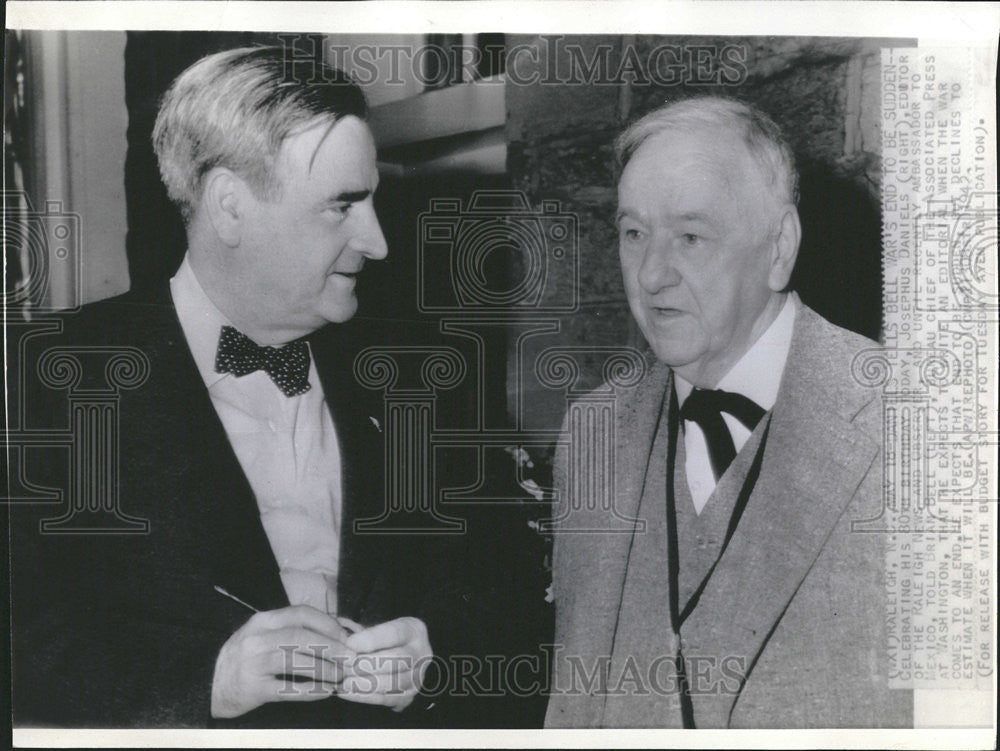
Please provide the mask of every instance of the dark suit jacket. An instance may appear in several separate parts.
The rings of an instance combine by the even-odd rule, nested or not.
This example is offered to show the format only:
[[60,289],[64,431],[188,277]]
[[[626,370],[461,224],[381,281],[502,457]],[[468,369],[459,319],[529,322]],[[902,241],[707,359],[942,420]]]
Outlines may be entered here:
[[[790,353],[772,415],[760,473],[737,528],[679,635],[687,665],[696,727],[904,727],[912,724],[912,692],[888,688],[888,647],[885,629],[884,539],[881,535],[851,531],[851,521],[874,517],[881,501],[881,402],[873,391],[863,387],[850,375],[853,356],[874,343],[831,325],[803,305],[798,312]],[[678,644],[670,629],[667,537],[664,499],[666,463],[660,408],[673,387],[669,369],[657,362],[635,389],[620,391],[616,405],[615,505],[620,514],[644,520],[631,534],[556,534],[555,552],[556,641],[564,650],[555,665],[554,688],[546,719],[546,726],[680,727],[681,715],[676,678],[662,658],[676,656]],[[762,421],[720,482],[703,515],[740,490],[767,423]],[[576,526],[600,526],[602,510],[564,484],[558,498]],[[604,659],[607,691],[570,690],[581,665],[590,671]],[[679,441],[675,482],[678,503],[690,503],[684,475],[683,441]],[[556,482],[566,481],[565,450],[557,459]],[[629,661],[640,672],[642,689],[626,679]]]
[[[166,727],[224,725],[209,718],[210,692],[215,660],[221,646],[252,614],[212,589],[217,584],[263,611],[288,604],[252,492],[227,439],[184,338],[166,284],[152,295],[132,293],[90,306],[67,320],[63,335],[38,337],[24,349],[28,361],[55,346],[136,348],[149,359],[149,379],[139,387],[121,391],[118,408],[118,496],[121,513],[148,522],[148,534],[39,534],[39,520],[61,516],[67,505],[16,505],[12,513],[12,591],[14,706],[17,725]],[[367,625],[406,615],[424,619],[435,655],[475,654],[510,646],[523,635],[504,630],[504,611],[513,606],[502,592],[511,592],[483,562],[484,543],[474,523],[465,536],[352,535],[352,520],[379,515],[383,496],[383,438],[371,416],[383,420],[379,394],[359,388],[352,373],[358,326],[328,326],[309,339],[341,444],[343,483],[342,537],[338,584],[339,613]],[[403,713],[332,699],[317,702],[268,704],[232,722],[238,726],[390,727],[397,725],[531,724],[540,721],[539,707],[451,704],[445,695],[415,703]],[[58,428],[68,424],[66,395],[36,384],[27,390],[28,414]],[[27,478],[41,485],[65,487],[68,464],[65,450],[31,450]],[[105,372],[83,373],[83,377],[102,381]]]

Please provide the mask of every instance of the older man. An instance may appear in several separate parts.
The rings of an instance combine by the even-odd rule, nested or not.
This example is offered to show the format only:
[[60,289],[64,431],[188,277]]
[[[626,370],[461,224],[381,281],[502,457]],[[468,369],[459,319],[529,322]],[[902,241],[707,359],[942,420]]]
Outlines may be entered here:
[[[354,534],[354,520],[379,517],[384,508],[382,413],[352,377],[355,343],[346,324],[356,311],[355,283],[367,262],[383,259],[388,251],[372,204],[379,177],[363,93],[339,71],[325,70],[304,80],[289,75],[281,48],[248,48],[221,52],[198,61],[176,80],[163,99],[153,136],[164,184],[184,215],[189,248],[177,274],[156,293],[132,293],[96,304],[69,318],[63,338],[36,340],[44,348],[71,344],[75,351],[139,350],[150,362],[149,380],[122,394],[117,406],[120,436],[118,496],[123,514],[149,521],[148,534],[38,535],[38,519],[54,516],[50,508],[19,508],[14,561],[14,705],[17,724],[164,726],[201,726],[231,721],[250,726],[362,726],[463,721],[439,719],[430,699],[414,702],[434,654],[475,651],[490,627],[474,619],[478,593],[458,582],[460,567],[442,560],[447,540],[399,534]],[[35,482],[53,481],[53,464],[34,473]],[[439,674],[435,690],[448,696]]]
[[[787,290],[800,242],[796,175],[792,153],[772,120],[750,106],[724,98],[698,97],[663,106],[632,125],[615,144],[623,168],[618,188],[619,254],[630,310],[657,360],[636,389],[618,394],[614,504],[618,514],[639,519],[632,534],[615,534],[589,499],[571,491],[594,486],[582,481],[560,487],[560,518],[605,534],[557,534],[554,564],[557,656],[548,726],[747,727],[908,726],[912,721],[912,694],[889,686],[882,539],[852,530],[851,521],[873,516],[881,498],[881,403],[850,376],[853,355],[875,344],[826,322]],[[558,460],[557,482],[575,469]]]

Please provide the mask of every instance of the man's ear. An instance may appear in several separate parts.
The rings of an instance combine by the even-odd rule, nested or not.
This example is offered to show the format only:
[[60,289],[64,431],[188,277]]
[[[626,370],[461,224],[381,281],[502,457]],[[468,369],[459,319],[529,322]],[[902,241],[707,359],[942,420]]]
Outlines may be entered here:
[[239,245],[243,231],[243,221],[248,208],[246,205],[247,187],[241,178],[228,169],[219,167],[210,170],[204,178],[202,201],[205,212],[216,234],[221,242],[231,248]]
[[801,236],[801,226],[797,211],[794,205],[789,204],[784,207],[778,230],[778,234],[773,244],[771,262],[768,278],[768,287],[776,293],[785,290],[789,282],[797,257]]

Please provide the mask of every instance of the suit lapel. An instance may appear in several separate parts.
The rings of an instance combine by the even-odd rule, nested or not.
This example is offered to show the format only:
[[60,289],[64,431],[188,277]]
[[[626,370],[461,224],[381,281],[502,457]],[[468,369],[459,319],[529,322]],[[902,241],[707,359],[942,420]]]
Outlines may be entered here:
[[[165,446],[188,445],[178,456],[187,457],[177,470],[203,479],[202,507],[187,510],[201,519],[200,528],[209,530],[219,552],[210,559],[212,582],[263,611],[289,605],[274,555],[260,520],[256,498],[232,448],[186,342],[166,284],[142,303],[162,310],[157,331],[145,346],[160,385],[147,393],[155,393],[158,401],[175,405],[166,423],[177,437],[174,442],[161,435]],[[337,434],[341,458],[342,486],[341,536],[338,578],[338,611],[354,617],[364,605],[379,569],[375,535],[352,535],[353,520],[378,514],[377,502],[382,496],[382,435],[370,417],[383,418],[365,406],[372,400],[353,378],[353,330],[341,325],[325,327],[310,337],[310,345]],[[236,607],[233,614],[245,619],[245,613]]]
[[627,563],[614,639],[609,679],[610,693],[606,701],[602,725],[609,727],[679,727],[681,714],[678,694],[661,690],[635,692],[635,677],[641,676],[641,683],[647,683],[653,670],[661,686],[669,685],[670,663],[662,665],[663,658],[676,654],[677,647],[670,620],[668,542],[665,506],[668,433],[664,392],[670,393],[669,379],[655,378],[648,392],[640,395],[644,408],[641,423],[642,434],[635,437],[635,455],[626,469],[632,475],[643,480],[638,490],[636,514],[646,525],[642,531],[637,530],[628,542]]
[[[684,656],[731,656],[744,661],[742,673],[747,676],[792,597],[821,551],[833,527],[846,508],[876,456],[878,447],[850,421],[870,395],[855,390],[851,400],[842,393],[824,392],[826,378],[838,382],[834,368],[844,368],[844,362],[831,363],[830,350],[837,350],[818,316],[801,306],[788,362],[774,412],[760,476],[736,532],[707,585],[699,603],[682,629]],[[694,692],[695,723],[701,727],[726,727],[738,692],[724,684],[722,691]],[[720,679],[717,664],[713,679]]]
[[[555,683],[549,703],[547,723],[560,727],[601,726],[616,722],[620,706],[607,707],[606,691],[584,689],[572,660],[584,660],[584,670],[602,686],[611,673],[610,660],[615,651],[619,624],[627,632],[635,626],[622,611],[632,539],[641,539],[649,530],[649,520],[639,520],[631,530],[606,510],[588,504],[590,483],[596,481],[586,453],[594,449],[594,435],[566,435],[557,449],[555,483],[566,493],[564,513],[557,522],[553,564],[556,601],[556,633],[560,643],[556,656]],[[656,363],[636,388],[615,394],[614,450],[615,466],[612,503],[618,515],[635,519],[639,507],[669,370]],[[633,640],[628,632],[620,636],[625,649]],[[602,531],[611,522],[619,531]],[[569,440],[583,442],[570,446]],[[650,573],[640,572],[640,579]],[[581,460],[585,466],[574,466]]]
[[[646,474],[650,465],[653,443],[659,423],[661,406],[670,383],[670,370],[659,363],[654,363],[650,372],[630,396],[626,397],[618,407],[616,442],[615,493],[614,504],[620,515],[627,518],[636,518],[646,482]],[[634,534],[644,534],[647,521],[639,517],[633,536],[621,535],[630,546]]]
[[[659,617],[639,616],[638,611],[663,599],[656,595],[662,588],[662,581],[655,572],[640,569],[656,552],[649,547],[654,538],[662,540],[662,505],[646,509],[641,504],[647,482],[656,482],[657,473],[662,482],[663,470],[654,466],[650,475],[650,462],[664,395],[669,383],[669,369],[656,362],[647,377],[617,405],[615,445],[616,451],[614,507],[622,517],[638,519],[631,534],[593,534],[593,560],[601,562],[595,571],[596,579],[589,589],[589,601],[578,610],[592,620],[589,626],[598,641],[581,653],[614,656],[609,676],[612,683],[617,681],[630,654],[641,660],[638,644],[648,643],[649,630],[659,628],[669,633],[669,623]],[[623,708],[621,702],[609,701],[605,698],[605,705],[601,710],[601,725],[617,725]]]
[[[159,311],[156,326],[148,326],[143,334],[148,337],[142,347],[151,360],[151,378],[141,397],[154,403],[134,408],[135,418],[150,421],[154,415],[159,427],[148,423],[144,432],[164,456],[156,461],[166,482],[189,482],[198,487],[196,492],[166,502],[186,504],[175,512],[179,518],[189,519],[188,528],[192,541],[204,538],[202,543],[212,552],[203,559],[210,570],[191,573],[198,578],[204,577],[263,611],[288,605],[278,572],[278,567],[261,524],[256,499],[233,450],[188,347],[166,284],[138,303],[143,309]],[[237,607],[229,614],[245,621],[246,613]]]
[[337,435],[341,461],[342,502],[340,528],[340,559],[338,567],[338,612],[353,618],[361,617],[379,569],[383,556],[377,555],[377,535],[355,535],[353,529],[355,520],[377,516],[382,510],[377,503],[384,497],[383,438],[380,426],[385,422],[381,410],[371,409],[372,397],[360,387],[353,375],[353,361],[358,347],[352,340],[350,323],[327,327],[309,339]]

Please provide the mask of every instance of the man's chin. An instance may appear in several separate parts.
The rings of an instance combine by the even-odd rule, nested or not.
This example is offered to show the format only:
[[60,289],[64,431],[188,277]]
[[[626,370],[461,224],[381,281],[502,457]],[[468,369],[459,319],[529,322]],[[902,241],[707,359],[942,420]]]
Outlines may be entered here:
[[669,327],[669,331],[665,331],[663,326],[647,326],[641,327],[645,338],[657,359],[671,367],[680,367],[691,363],[697,359],[701,353],[696,345],[696,338],[690,327],[676,326]]
[[338,324],[345,323],[354,317],[358,308],[358,301],[353,295],[349,301],[340,301],[335,305],[330,306],[322,312],[323,324],[330,323]]
[[699,354],[690,347],[690,342],[665,342],[661,340],[648,339],[651,349],[658,360],[673,369],[683,368],[696,362]]

